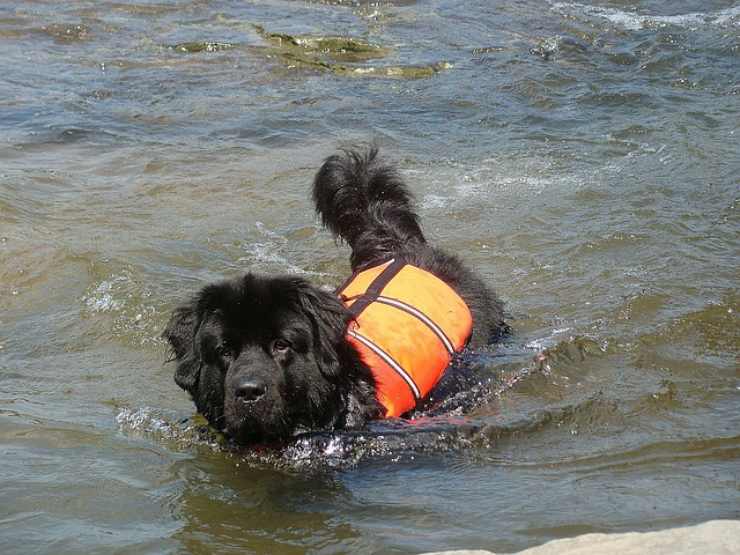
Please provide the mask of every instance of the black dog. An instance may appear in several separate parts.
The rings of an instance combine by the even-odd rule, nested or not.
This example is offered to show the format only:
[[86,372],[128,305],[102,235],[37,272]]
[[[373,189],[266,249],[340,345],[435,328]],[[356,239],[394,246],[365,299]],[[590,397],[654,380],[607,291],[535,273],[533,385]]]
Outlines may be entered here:
[[[346,336],[352,315],[339,298],[293,276],[265,277],[248,273],[242,277],[206,286],[191,301],[175,310],[162,336],[170,342],[176,362],[175,383],[190,393],[199,412],[215,427],[241,443],[265,442],[283,439],[302,431],[360,427],[369,420],[384,417],[385,411],[377,399],[375,377]],[[354,273],[395,258],[428,271],[452,287],[468,306],[474,323],[469,346],[485,346],[505,331],[502,304],[488,287],[456,258],[427,244],[412,206],[412,197],[394,170],[378,162],[376,149],[363,153],[348,151],[328,158],[318,172],[313,185],[313,198],[324,225],[352,247],[351,264]]]

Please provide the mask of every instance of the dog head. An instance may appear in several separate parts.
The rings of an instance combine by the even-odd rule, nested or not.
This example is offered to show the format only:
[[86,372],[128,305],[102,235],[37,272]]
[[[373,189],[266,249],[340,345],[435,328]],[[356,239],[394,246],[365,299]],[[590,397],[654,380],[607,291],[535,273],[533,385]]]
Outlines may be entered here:
[[199,412],[207,418],[212,426],[225,432],[240,443],[272,441],[285,438],[303,429],[317,429],[335,425],[348,405],[357,404],[347,397],[362,392],[365,398],[374,398],[372,378],[344,338],[350,315],[338,299],[298,278],[290,277],[267,278],[249,274],[242,278],[206,286],[188,303],[175,310],[162,336],[170,342],[176,363],[175,382],[190,393]]

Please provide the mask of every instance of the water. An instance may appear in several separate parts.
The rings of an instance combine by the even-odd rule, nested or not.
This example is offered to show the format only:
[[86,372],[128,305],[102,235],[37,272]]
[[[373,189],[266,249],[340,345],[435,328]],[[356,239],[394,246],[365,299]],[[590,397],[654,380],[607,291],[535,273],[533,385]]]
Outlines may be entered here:
[[[578,533],[657,529],[740,515],[740,414],[738,252],[740,5],[731,1],[415,2],[39,1],[0,5],[0,399],[0,552],[415,553],[432,549],[478,547],[507,552]],[[427,236],[474,265],[506,301],[514,334],[500,348],[477,354],[468,368],[476,379],[468,394],[411,426],[376,425],[361,434],[303,438],[284,453],[235,453],[193,420],[192,404],[173,383],[160,333],[173,306],[202,284],[247,270],[298,273],[323,286],[337,285],[348,275],[347,253],[318,228],[307,193],[314,170],[336,147],[375,139],[415,190]],[[353,52],[312,49],[276,36],[353,38]]]

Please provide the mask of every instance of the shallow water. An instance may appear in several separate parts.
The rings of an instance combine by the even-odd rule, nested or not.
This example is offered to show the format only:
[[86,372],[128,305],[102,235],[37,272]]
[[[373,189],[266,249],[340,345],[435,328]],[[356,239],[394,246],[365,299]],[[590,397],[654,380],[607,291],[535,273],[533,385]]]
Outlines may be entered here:
[[[509,551],[580,533],[654,529],[740,515],[740,329],[738,325],[740,6],[731,1],[413,2],[39,1],[0,5],[0,406],[0,552],[397,553],[472,547]],[[342,146],[375,139],[414,189],[427,235],[477,268],[506,302],[514,334],[502,345],[468,360],[469,394],[449,400],[438,412],[405,426],[375,424],[366,433],[302,438],[283,453],[236,452],[199,427],[188,398],[174,385],[160,334],[169,312],[185,295],[210,281],[248,270],[297,273],[325,286],[337,285],[348,275],[347,252],[318,227],[308,197],[310,179],[323,158]],[[347,37],[371,51],[332,51],[319,37]]]

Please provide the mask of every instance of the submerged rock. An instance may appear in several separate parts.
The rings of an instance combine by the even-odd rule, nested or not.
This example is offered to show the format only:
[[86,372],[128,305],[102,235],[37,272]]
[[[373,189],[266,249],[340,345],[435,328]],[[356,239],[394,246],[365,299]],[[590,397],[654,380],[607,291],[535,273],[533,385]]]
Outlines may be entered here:
[[236,44],[224,42],[192,41],[194,42],[184,42],[169,46],[169,48],[179,52],[188,53],[211,52],[215,52],[230,49],[235,47]]
[[443,70],[453,68],[452,64],[443,62],[427,65],[411,65],[405,66],[401,65],[383,66],[350,66],[309,59],[291,54],[283,54],[282,58],[293,66],[300,66],[311,67],[332,72],[339,75],[370,76],[406,79],[417,79],[430,77]]
[[360,76],[374,76],[390,78],[415,79],[430,77],[443,70],[451,68],[452,64],[443,61],[427,65],[397,65],[381,66],[360,65],[357,63],[386,57],[390,52],[389,48],[371,44],[356,38],[329,36],[295,36],[283,33],[272,33],[255,24],[256,31],[272,46],[270,54],[282,60],[292,67],[306,67],[332,72],[339,75]]
[[584,53],[588,51],[588,46],[582,42],[571,37],[557,35],[559,36],[548,37],[539,41],[537,45],[530,49],[530,53],[542,57],[545,61],[549,61],[556,53],[565,52],[573,52]]
[[361,61],[386,57],[390,50],[380,46],[374,45],[356,38],[332,36],[295,36],[283,33],[272,33],[267,31],[260,25],[254,26],[260,36],[272,44],[288,52],[292,51],[296,55],[295,50],[307,57],[318,58],[324,57],[339,61]]
[[356,75],[371,75],[409,79],[417,79],[430,77],[441,71],[453,68],[451,63],[443,61],[427,65],[389,66],[381,66],[346,68],[344,69]]
[[50,24],[42,28],[42,31],[57,41],[64,42],[84,41],[90,38],[90,30],[85,24]]

